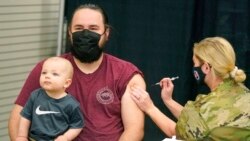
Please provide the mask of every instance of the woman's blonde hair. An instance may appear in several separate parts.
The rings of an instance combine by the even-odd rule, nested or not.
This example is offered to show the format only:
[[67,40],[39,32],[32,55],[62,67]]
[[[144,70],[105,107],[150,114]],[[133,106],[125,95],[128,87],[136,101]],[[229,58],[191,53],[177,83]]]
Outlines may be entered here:
[[193,52],[195,56],[201,60],[201,61],[206,62],[211,66],[213,73],[213,75],[215,75],[223,79],[231,78],[235,80],[235,82],[243,82],[246,78],[246,76],[243,70],[237,68],[235,65],[236,58],[234,50],[231,44],[225,39],[221,37],[209,37],[211,38],[206,38],[199,42],[194,44]]

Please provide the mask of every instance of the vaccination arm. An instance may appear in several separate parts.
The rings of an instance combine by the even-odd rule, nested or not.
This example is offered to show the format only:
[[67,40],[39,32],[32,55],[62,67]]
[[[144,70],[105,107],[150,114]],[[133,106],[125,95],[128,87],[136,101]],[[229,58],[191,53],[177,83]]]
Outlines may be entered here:
[[137,86],[132,86],[131,89],[131,97],[142,111],[144,111],[153,121],[166,135],[170,137],[174,135],[175,135],[175,129],[176,123],[159,110],[154,104],[149,95],[145,90]]
[[144,133],[144,114],[137,106],[135,102],[131,99],[130,92],[130,87],[133,85],[138,85],[144,89],[146,89],[146,85],[144,80],[142,76],[139,74],[135,74],[129,82],[127,86],[124,94],[121,101],[121,106],[122,118],[124,126],[124,131],[119,140],[120,141],[132,141],[130,140],[136,141],[140,141],[143,139]]

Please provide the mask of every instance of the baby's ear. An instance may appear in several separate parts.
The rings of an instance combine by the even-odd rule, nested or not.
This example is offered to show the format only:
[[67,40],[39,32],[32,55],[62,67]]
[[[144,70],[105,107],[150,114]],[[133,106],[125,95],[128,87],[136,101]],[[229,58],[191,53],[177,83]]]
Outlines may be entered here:
[[68,88],[71,84],[72,83],[72,79],[67,79],[64,85],[64,88]]

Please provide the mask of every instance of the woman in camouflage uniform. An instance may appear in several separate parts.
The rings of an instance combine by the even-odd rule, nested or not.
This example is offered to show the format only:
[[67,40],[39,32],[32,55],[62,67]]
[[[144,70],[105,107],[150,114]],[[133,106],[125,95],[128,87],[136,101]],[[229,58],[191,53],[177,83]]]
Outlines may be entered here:
[[210,88],[211,92],[208,94],[200,94],[197,96],[195,101],[188,101],[184,107],[172,99],[173,84],[169,78],[163,78],[160,83],[162,89],[161,96],[164,103],[178,120],[176,123],[163,114],[153,103],[149,96],[149,94],[136,86],[132,88],[131,95],[133,99],[137,104],[159,127],[166,135],[171,136],[176,134],[177,138],[189,141],[196,140],[228,140],[232,141],[239,140],[243,141],[250,140],[250,91],[241,83],[247,78],[243,70],[239,69],[235,65],[235,61],[236,59],[234,51],[230,43],[225,39],[221,37],[213,37],[211,38],[207,38],[194,45],[193,54],[194,52],[193,59],[194,64],[193,73],[198,83],[205,83]]

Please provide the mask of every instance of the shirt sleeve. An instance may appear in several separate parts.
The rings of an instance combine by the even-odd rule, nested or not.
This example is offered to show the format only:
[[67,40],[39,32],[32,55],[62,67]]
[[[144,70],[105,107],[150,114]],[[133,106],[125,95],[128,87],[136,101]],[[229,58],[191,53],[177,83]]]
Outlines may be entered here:
[[126,62],[128,63],[125,63],[121,70],[118,71],[119,74],[120,72],[120,77],[118,85],[119,87],[119,94],[122,94],[118,96],[121,98],[122,97],[127,87],[127,85],[134,75],[139,74],[143,77],[143,75],[141,71],[134,65],[132,63]]
[[70,122],[70,128],[83,128],[84,124],[84,121],[83,116],[81,112],[80,107],[76,107],[73,111],[71,115]]
[[29,120],[33,119],[32,118],[32,114],[33,108],[35,97],[37,97],[37,90],[33,92],[32,93],[31,95],[28,99],[28,100],[25,105],[20,114],[21,114],[21,116]]

